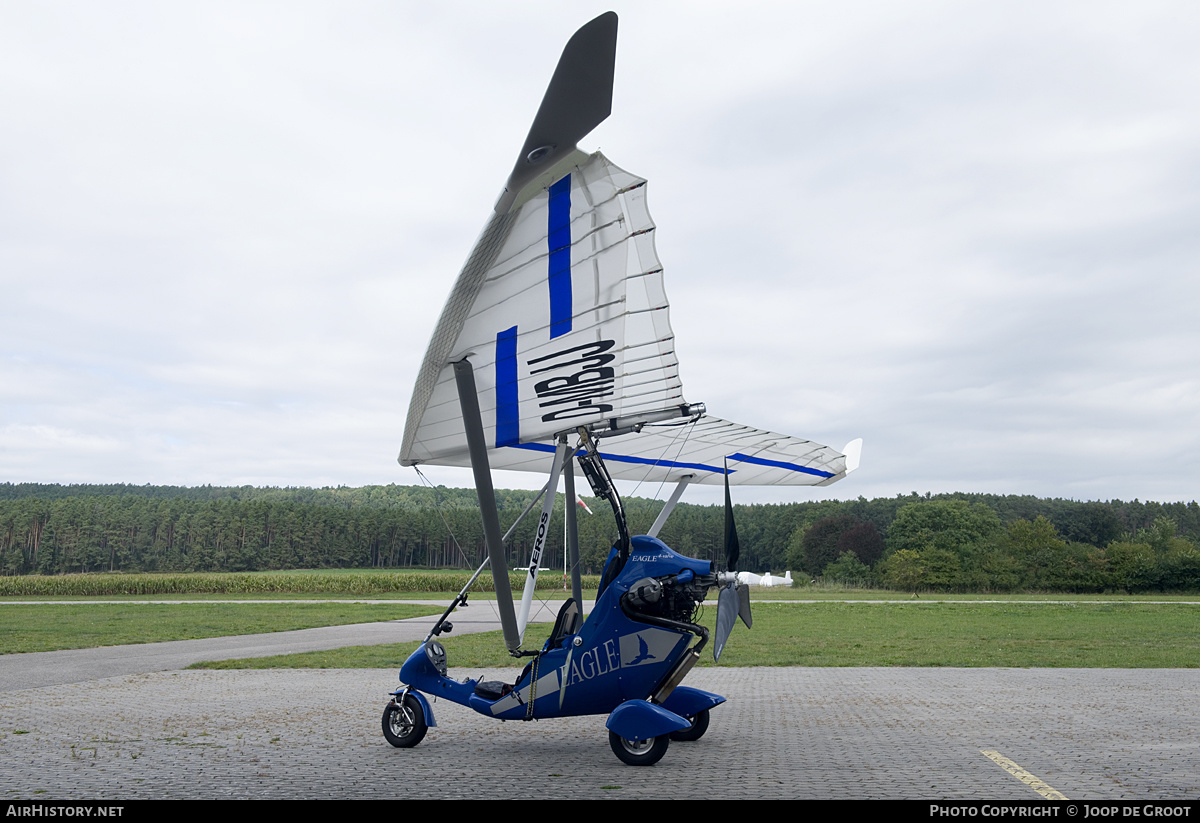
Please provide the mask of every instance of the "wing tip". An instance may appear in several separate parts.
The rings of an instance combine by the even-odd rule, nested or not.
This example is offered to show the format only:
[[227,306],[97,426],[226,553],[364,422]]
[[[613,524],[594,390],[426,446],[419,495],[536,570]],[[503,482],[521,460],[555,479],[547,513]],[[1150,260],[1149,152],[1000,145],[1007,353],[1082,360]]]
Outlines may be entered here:
[[504,214],[513,208],[522,191],[534,180],[542,176],[545,167],[576,151],[578,142],[611,115],[614,83],[617,30],[618,20],[615,12],[609,11],[586,23],[573,34],[564,48],[520,153],[494,209],[497,214]]
[[863,442],[862,438],[858,438],[846,444],[842,451],[846,458],[846,465],[845,474],[848,475],[857,469],[860,464]]

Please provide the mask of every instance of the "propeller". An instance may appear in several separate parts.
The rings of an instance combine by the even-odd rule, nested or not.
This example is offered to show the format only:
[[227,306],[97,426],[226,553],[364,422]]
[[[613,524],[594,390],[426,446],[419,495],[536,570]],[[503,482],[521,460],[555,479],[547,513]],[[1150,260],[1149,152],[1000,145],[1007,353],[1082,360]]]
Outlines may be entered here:
[[748,587],[737,584],[736,567],[740,554],[740,546],[733,514],[728,479],[729,474],[726,461],[725,472],[725,528],[726,572],[724,576],[726,580],[719,593],[715,640],[713,648],[714,661],[718,661],[734,625],[739,616],[748,629],[752,627],[752,618]]

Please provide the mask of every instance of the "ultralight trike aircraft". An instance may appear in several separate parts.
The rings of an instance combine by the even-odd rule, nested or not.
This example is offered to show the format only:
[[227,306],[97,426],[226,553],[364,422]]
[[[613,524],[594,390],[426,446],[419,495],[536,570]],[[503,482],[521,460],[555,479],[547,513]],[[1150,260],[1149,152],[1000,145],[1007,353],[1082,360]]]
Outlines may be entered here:
[[[841,452],[814,443],[713,418],[702,405],[684,400],[644,180],[615,167],[601,153],[585,154],[575,145],[611,113],[618,17],[610,11],[585,25],[568,42],[510,176],[445,305],[423,361],[410,404],[399,461],[404,465],[470,466],[474,472],[488,557],[399,672],[401,684],[383,713],[383,733],[394,747],[414,747],[435,722],[429,696],[441,697],[503,721],[606,714],[612,751],[628,765],[651,765],[664,755],[670,740],[698,740],[707,730],[710,709],[726,698],[681,684],[710,638],[694,618],[709,589],[719,589],[713,654],[718,659],[738,616],[751,625],[748,590],[736,582],[737,547],[728,484],[829,485],[857,468],[862,441],[854,441]],[[560,475],[568,501],[573,501],[576,466],[615,513],[618,538],[610,551],[592,612],[582,619],[575,505],[566,505],[572,596],[563,604],[548,640],[536,651],[521,648]],[[447,653],[437,638],[452,628],[448,618],[488,564],[494,577],[497,605],[508,651],[530,661],[513,684],[447,677]],[[491,467],[547,473],[539,523],[519,610],[513,603],[491,478]],[[726,569],[676,553],[656,537],[687,484],[726,484]],[[630,537],[614,479],[677,483],[648,535]]]

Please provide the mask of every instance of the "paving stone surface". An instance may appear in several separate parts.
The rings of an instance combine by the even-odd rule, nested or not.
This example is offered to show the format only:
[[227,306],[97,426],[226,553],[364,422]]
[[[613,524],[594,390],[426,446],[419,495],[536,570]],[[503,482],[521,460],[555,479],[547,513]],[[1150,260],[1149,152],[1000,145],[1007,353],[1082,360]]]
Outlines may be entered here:
[[[980,752],[994,749],[1072,800],[1196,800],[1200,795],[1200,672],[1193,670],[754,668],[694,670],[687,684],[727,695],[729,702],[713,710],[709,733],[698,743],[673,742],[661,763],[649,768],[624,767],[610,751],[603,717],[503,724],[442,700],[434,704],[438,724],[415,749],[394,749],[381,737],[380,716],[397,674],[384,670],[163,671],[116,676],[68,686],[14,689],[0,693],[0,793],[7,799],[263,798],[874,798],[1039,800],[1034,791]],[[512,679],[517,670],[468,671],[451,669],[452,675]]]

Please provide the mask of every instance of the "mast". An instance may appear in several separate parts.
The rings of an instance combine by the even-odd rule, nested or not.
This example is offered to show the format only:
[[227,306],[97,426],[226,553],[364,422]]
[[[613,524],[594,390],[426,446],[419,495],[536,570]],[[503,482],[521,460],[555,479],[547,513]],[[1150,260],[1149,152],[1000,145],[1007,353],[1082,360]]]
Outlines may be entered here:
[[494,581],[497,606],[504,634],[506,646],[510,653],[517,651],[522,643],[517,625],[491,475],[475,383],[473,368],[466,358],[454,363],[454,372],[481,514],[485,539]]

